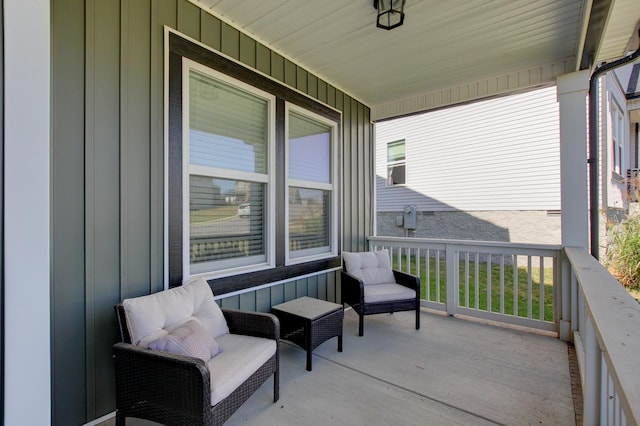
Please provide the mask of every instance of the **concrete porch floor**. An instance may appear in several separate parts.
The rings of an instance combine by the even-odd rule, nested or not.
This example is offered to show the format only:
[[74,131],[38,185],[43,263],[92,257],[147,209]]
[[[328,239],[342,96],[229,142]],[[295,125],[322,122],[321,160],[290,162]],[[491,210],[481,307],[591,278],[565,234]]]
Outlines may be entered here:
[[[312,372],[305,371],[305,351],[284,341],[281,348],[280,399],[276,404],[272,402],[273,381],[269,379],[228,421],[227,425],[553,425],[576,425],[567,344],[555,338],[519,330],[507,329],[422,311],[421,330],[415,331],[413,312],[366,316],[364,337],[357,337],[357,315],[350,309],[345,312],[343,353],[337,352],[337,338],[327,341],[314,351]],[[147,425],[151,423],[128,418],[127,425]]]

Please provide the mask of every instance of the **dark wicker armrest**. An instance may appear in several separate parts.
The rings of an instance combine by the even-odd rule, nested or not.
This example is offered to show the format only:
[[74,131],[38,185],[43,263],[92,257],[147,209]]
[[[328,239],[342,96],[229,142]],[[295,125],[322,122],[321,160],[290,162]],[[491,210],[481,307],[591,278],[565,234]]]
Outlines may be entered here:
[[412,289],[419,293],[420,287],[420,278],[416,276],[396,270],[393,270],[394,276],[397,283],[404,286]]
[[195,413],[207,416],[210,411],[210,373],[204,362],[200,359],[172,354],[167,352],[140,348],[134,345],[126,343],[117,343],[112,346],[115,369],[117,407],[127,407],[130,413],[135,411],[139,405],[141,411],[144,404],[146,411],[150,407],[157,407],[159,417],[179,418],[191,416]]
[[364,303],[364,285],[363,281],[343,270],[341,272],[342,302],[347,303],[351,305],[355,303]]
[[247,335],[272,339],[279,340],[280,336],[280,324],[278,319],[275,315],[268,313],[254,312],[225,308],[221,308],[228,325],[231,334],[236,334]]

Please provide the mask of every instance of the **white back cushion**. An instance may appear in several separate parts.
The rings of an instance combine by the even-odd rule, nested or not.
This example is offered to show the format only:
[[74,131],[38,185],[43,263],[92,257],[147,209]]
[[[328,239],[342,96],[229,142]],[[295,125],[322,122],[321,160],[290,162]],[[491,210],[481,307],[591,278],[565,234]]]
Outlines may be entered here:
[[373,252],[361,252],[355,253],[347,252],[343,252],[344,265],[347,272],[356,277],[362,280],[365,285],[388,283],[395,283],[395,279],[391,267],[388,250],[384,249]]
[[150,342],[166,334],[170,331],[194,318],[198,320],[214,339],[229,332],[226,321],[219,307],[213,298],[213,294],[209,285],[203,278],[197,278],[179,287],[149,295],[124,300],[122,303],[127,315],[127,323],[132,343],[146,348]]

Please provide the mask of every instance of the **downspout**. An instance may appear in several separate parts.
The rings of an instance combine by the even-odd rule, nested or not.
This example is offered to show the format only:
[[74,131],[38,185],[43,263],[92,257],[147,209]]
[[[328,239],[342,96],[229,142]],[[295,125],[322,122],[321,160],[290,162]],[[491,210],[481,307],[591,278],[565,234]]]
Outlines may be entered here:
[[599,78],[601,74],[632,62],[640,56],[640,45],[635,52],[609,63],[603,63],[597,66],[590,78],[589,95],[589,115],[588,119],[589,127],[589,157],[587,161],[589,165],[590,205],[590,232],[591,236],[590,241],[591,254],[595,259],[599,259],[599,202],[598,179],[599,147],[598,93],[599,87]]

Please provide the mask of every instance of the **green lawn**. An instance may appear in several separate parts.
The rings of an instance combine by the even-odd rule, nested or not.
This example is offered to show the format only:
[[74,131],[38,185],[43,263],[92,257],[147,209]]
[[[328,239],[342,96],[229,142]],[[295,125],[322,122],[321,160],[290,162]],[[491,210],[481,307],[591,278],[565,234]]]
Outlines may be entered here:
[[[517,316],[528,318],[530,308],[532,318],[538,319],[540,315],[540,267],[531,267],[531,285],[529,281],[527,267],[517,267],[517,285],[514,285],[514,266],[505,264],[502,268],[499,264],[492,263],[489,275],[486,261],[480,261],[477,266],[472,256],[468,264],[468,273],[464,273],[467,267],[465,261],[461,260],[459,267],[459,306],[487,311],[488,291],[488,282],[491,282],[491,311],[510,315],[514,315],[514,306],[517,302]],[[420,263],[421,298],[435,302],[446,303],[446,289],[445,285],[446,271],[445,260],[440,260],[438,265],[435,258],[430,258],[428,268],[429,278],[427,282],[427,265],[423,256]],[[553,321],[553,269],[550,263],[545,263],[544,271],[543,304],[545,321]],[[415,256],[411,256],[411,272],[416,273]],[[529,284],[531,287],[531,309],[528,305]],[[406,257],[402,256],[402,269],[406,271]],[[397,258],[394,257],[393,267],[397,268]],[[501,288],[505,289],[501,298]]]
[[215,220],[219,220],[235,216],[237,216],[238,206],[229,205],[216,208],[195,210],[190,211],[190,222],[195,223],[208,221]]

